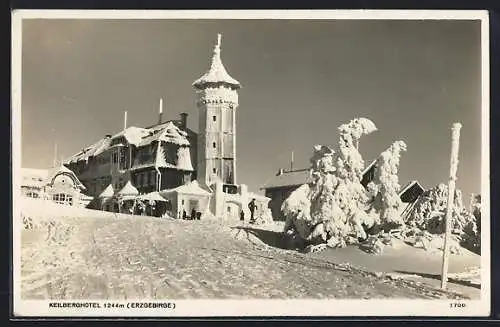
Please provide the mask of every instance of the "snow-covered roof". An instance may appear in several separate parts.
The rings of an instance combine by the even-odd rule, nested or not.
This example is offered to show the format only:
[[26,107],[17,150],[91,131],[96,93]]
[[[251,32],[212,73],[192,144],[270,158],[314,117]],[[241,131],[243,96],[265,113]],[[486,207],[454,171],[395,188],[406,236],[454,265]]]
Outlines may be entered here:
[[[97,155],[115,146],[124,146],[120,143],[113,144],[118,138],[123,137],[130,144],[140,147],[149,145],[152,141],[158,141],[177,144],[181,146],[189,146],[188,133],[182,130],[175,121],[168,121],[147,129],[133,126],[127,128],[112,136],[107,136],[90,146],[81,150],[81,151],[67,159],[65,162],[67,164],[84,160]],[[189,162],[183,157],[178,166],[166,163],[155,164],[155,162],[134,164],[134,169],[138,169],[146,167],[154,166],[187,170],[193,170],[189,157]]]
[[[242,198],[241,194],[238,193],[234,194],[227,194],[226,192],[225,197],[226,201],[245,205],[245,207],[248,203],[248,202],[255,198],[257,202],[262,202],[266,203],[270,201],[272,199],[271,198],[252,192],[248,192],[246,197]],[[243,200],[247,201],[245,204]]]
[[161,196],[159,192],[155,191],[155,192],[148,193],[139,197],[140,199],[150,201],[168,201],[163,197]]
[[147,132],[141,137],[140,142],[134,145],[142,146],[147,145],[154,141],[163,141],[176,144],[183,145],[190,145],[190,144],[187,138],[187,132],[183,131],[171,121],[170,121],[165,124],[162,124],[161,127],[154,127],[149,130],[144,130]]
[[414,202],[421,194],[425,192],[425,189],[418,181],[414,180],[410,182],[409,182],[398,194],[402,201],[406,203]]
[[223,83],[228,85],[234,88],[239,88],[241,87],[240,83],[229,75],[222,63],[220,54],[221,40],[221,36],[222,35],[218,34],[218,42],[214,49],[214,52],[209,70],[192,84],[196,88],[200,89],[208,84],[219,83]]
[[375,159],[367,166],[365,168],[362,172],[362,176],[361,183],[365,188],[371,182],[372,182],[375,176],[375,170],[377,167],[377,160]]
[[179,169],[175,165],[167,163],[157,165],[154,161],[153,161],[149,162],[137,164],[134,164],[130,170],[135,171],[147,168],[168,168]]
[[207,196],[211,194],[211,192],[203,187],[198,183],[199,182],[195,180],[186,184],[179,186],[175,188],[161,191],[160,194],[166,194],[174,192],[185,194],[201,195],[205,195]]
[[81,193],[80,196],[80,201],[91,201],[95,198],[93,196],[87,195],[83,193]]
[[137,146],[141,143],[142,143],[143,138],[147,136],[150,132],[148,130],[143,128],[132,126],[131,126],[112,136],[111,139],[115,139],[122,136],[126,139],[129,144],[132,144]]
[[21,186],[32,187],[43,187],[47,178],[48,174],[48,170],[44,169],[43,169],[22,168],[21,171]]
[[182,170],[189,171],[194,171],[191,160],[190,149],[186,147],[182,147],[178,149],[178,155],[177,168]]
[[376,166],[377,161],[376,159],[374,160],[367,166],[366,166],[362,172],[362,175],[366,175],[365,174]]
[[252,192],[248,192],[248,197],[250,200],[254,198],[257,200],[264,201],[270,201],[271,199],[271,198]]
[[[163,146],[161,146],[159,142],[156,147],[152,149],[152,153],[148,150],[148,156],[137,155],[131,169],[136,170],[147,168],[170,168],[188,171],[193,171],[194,169],[191,162],[190,149],[184,145],[189,143],[183,134],[187,134],[171,123],[166,125],[161,132],[157,132],[155,135],[159,136],[155,139],[170,143],[181,144],[177,150],[177,160],[174,160],[175,164],[167,161],[167,155]],[[174,133],[177,140],[175,141],[171,138]],[[148,138],[147,143],[154,141]],[[140,148],[140,152],[145,149]]]
[[109,184],[99,195],[98,197],[101,198],[109,198],[113,197],[114,193],[114,190],[112,184]]
[[130,181],[127,181],[127,182],[121,190],[117,192],[117,195],[121,196],[132,195],[134,196],[139,194],[138,190],[134,187]]
[[95,156],[105,151],[109,146],[111,141],[109,137],[104,137],[92,145],[83,149],[66,160],[65,163],[69,163],[76,162],[84,160],[86,160],[90,157]]
[[[274,176],[263,185],[260,189],[267,189],[284,187],[297,186],[307,183],[311,182],[311,178],[308,169],[298,169],[300,170],[286,171],[281,174]],[[363,181],[367,175],[375,166],[377,160],[374,160],[366,167],[362,173],[363,175]]]
[[273,177],[264,184],[260,189],[266,189],[282,187],[297,186],[307,183],[311,181],[310,175],[308,169],[300,169],[302,170],[287,171]]
[[46,180],[44,181],[46,185],[51,184],[54,179],[57,175],[64,174],[70,175],[74,182],[75,182],[76,186],[83,190],[87,188],[82,184],[73,171],[64,166],[65,165],[60,165],[60,166],[53,168],[49,171],[48,172]]

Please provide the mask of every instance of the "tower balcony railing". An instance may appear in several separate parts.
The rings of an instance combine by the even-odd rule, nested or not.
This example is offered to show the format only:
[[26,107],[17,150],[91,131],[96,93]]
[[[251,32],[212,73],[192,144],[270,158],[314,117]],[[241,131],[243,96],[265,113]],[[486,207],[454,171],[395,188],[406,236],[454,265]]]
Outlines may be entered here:
[[199,98],[199,101],[205,102],[228,102],[236,104],[238,103],[238,93],[234,90],[226,88],[207,88],[198,94]]

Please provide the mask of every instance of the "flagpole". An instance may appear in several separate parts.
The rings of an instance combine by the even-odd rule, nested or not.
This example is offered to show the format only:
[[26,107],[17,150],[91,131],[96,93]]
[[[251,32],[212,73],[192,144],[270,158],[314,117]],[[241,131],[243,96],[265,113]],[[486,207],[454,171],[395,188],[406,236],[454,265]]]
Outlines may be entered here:
[[448,190],[448,197],[446,214],[445,219],[445,231],[443,255],[442,268],[441,289],[445,290],[447,285],[450,249],[452,222],[453,216],[452,216],[455,197],[455,185],[457,177],[456,178],[458,163],[459,142],[460,134],[460,130],[462,126],[460,123],[454,123],[452,129],[452,142],[450,162],[450,172]]
[[123,130],[126,130],[127,128],[127,111],[124,111],[124,119],[123,126]]

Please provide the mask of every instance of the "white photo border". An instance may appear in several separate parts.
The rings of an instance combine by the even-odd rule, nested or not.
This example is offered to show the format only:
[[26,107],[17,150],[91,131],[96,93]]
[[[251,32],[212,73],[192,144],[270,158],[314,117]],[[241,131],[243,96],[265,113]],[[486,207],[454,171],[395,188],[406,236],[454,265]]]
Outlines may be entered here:
[[[12,87],[11,130],[12,150],[13,248],[13,314],[17,317],[140,317],[206,317],[313,316],[412,316],[431,317],[443,316],[454,317],[489,316],[491,311],[490,215],[489,118],[490,103],[489,20],[488,11],[484,10],[13,10],[12,15]],[[158,308],[154,309],[103,309],[102,304],[107,301],[91,301],[100,303],[102,309],[84,308],[49,308],[49,301],[21,300],[20,261],[20,236],[22,225],[19,219],[20,176],[21,160],[21,106],[22,21],[25,19],[223,19],[283,19],[388,20],[481,20],[482,74],[482,142],[481,191],[482,198],[481,273],[481,296],[479,300],[459,301],[465,304],[465,308],[453,308],[454,300],[392,300],[229,300],[166,300],[175,304],[175,309]],[[128,304],[134,300],[111,302]],[[142,303],[148,299],[139,299]],[[165,301],[150,301],[156,303]]]

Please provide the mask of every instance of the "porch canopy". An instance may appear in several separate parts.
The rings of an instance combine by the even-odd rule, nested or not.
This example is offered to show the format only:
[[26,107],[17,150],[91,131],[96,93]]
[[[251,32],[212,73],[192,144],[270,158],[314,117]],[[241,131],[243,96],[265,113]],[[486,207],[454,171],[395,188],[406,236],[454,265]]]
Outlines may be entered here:
[[138,199],[148,201],[169,202],[165,198],[161,196],[159,192],[155,191],[147,194],[141,195],[138,198]]
[[116,193],[116,196],[122,200],[135,200],[135,199],[139,194],[138,190],[134,187],[130,181],[127,181],[127,182],[121,190]]
[[98,198],[103,199],[107,199],[113,197],[114,193],[114,190],[111,184],[110,184],[99,194]]
[[198,181],[195,180],[185,184],[172,189],[168,189],[161,191],[160,195],[166,195],[171,193],[186,194],[193,195],[208,196],[212,195],[210,191],[202,187],[198,182]]

